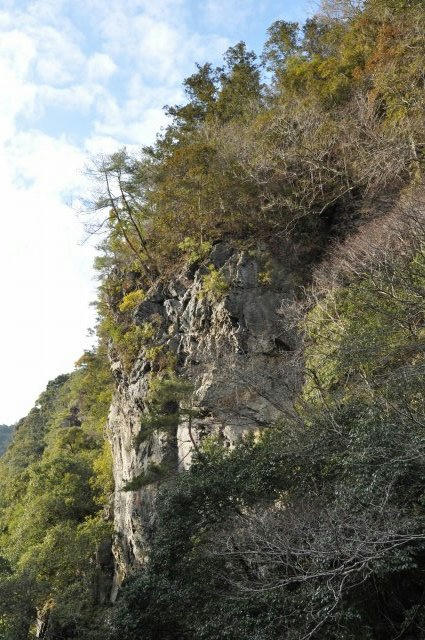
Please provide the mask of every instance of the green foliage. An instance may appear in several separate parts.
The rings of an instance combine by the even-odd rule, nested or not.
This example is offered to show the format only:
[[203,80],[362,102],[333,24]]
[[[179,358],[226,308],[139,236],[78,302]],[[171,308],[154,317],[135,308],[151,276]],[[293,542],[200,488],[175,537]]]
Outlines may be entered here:
[[321,397],[344,379],[345,385],[340,390],[347,394],[361,379],[369,380],[389,368],[421,362],[424,345],[424,337],[422,321],[425,311],[424,295],[425,275],[424,253],[420,252],[413,256],[408,262],[399,260],[394,256],[391,266],[377,264],[371,275],[346,287],[330,291],[308,314],[306,324],[307,340],[306,357],[307,381],[304,394],[306,398]]
[[[23,575],[16,577],[8,567],[6,570],[2,569],[0,576],[0,600],[1,604],[0,627],[0,637],[5,640],[25,640],[29,637],[34,637],[32,634],[28,636],[31,623],[34,619],[35,615],[35,597],[34,588],[31,580],[28,575]],[[4,560],[2,558],[2,564],[6,564]]]
[[129,293],[125,295],[122,301],[119,306],[119,310],[124,313],[125,312],[133,310],[142,302],[145,296],[144,292],[141,290],[137,290]]
[[263,59],[267,66],[268,70],[276,72],[278,68],[282,69],[285,65],[287,58],[298,51],[298,46],[299,24],[295,23],[286,22],[282,20],[278,20],[267,30],[268,38],[264,46]]
[[134,445],[137,451],[141,444],[148,439],[154,432],[159,431],[165,432],[172,436],[176,431],[180,421],[183,417],[191,419],[192,415],[190,402],[193,389],[191,384],[175,375],[174,371],[165,369],[159,374],[151,375],[149,382],[149,388],[146,400],[146,410],[141,420],[139,432],[135,439]]
[[101,609],[96,586],[101,568],[96,559],[101,548],[110,544],[111,526],[104,518],[103,511],[113,489],[110,451],[104,433],[112,392],[109,366],[104,352],[100,346],[97,352],[85,352],[71,376],[61,376],[50,383],[29,415],[18,423],[13,441],[0,463],[0,527],[0,546],[10,568],[4,576],[0,574],[0,618],[5,640],[31,638],[36,609],[45,611],[50,631],[58,637],[78,637],[93,640],[102,636],[100,621]]
[[108,314],[102,321],[99,327],[99,333],[101,337],[110,339],[113,346],[115,348],[125,372],[129,373],[142,346],[151,334],[151,327],[135,325],[130,325],[116,321]]
[[198,295],[200,299],[206,298],[211,302],[216,302],[225,296],[229,289],[229,285],[224,275],[211,264],[208,267],[208,273],[203,276],[201,289],[199,290]]
[[145,472],[135,477],[131,480],[125,483],[122,489],[124,491],[136,491],[151,484],[164,480],[169,472],[165,464],[161,464],[150,463]]
[[151,322],[145,322],[140,328],[140,332],[141,338],[143,342],[147,342],[153,338],[155,334],[156,330],[154,324]]
[[[246,504],[251,504],[258,496],[270,496],[276,493],[273,483],[276,473],[276,464],[269,460],[248,440],[232,451],[225,449],[217,442],[209,445],[209,451],[203,451],[203,460],[196,463],[189,471],[162,488],[158,505],[158,518],[149,572],[134,576],[123,592],[114,622],[113,634],[135,638],[142,624],[146,638],[170,638],[211,637],[204,634],[217,622],[216,617],[223,613],[226,606],[222,600],[217,600],[220,578],[211,576],[211,570],[217,563],[213,560],[205,557],[202,550],[212,528]],[[223,625],[217,637],[227,637],[226,630]],[[235,618],[234,635],[235,640],[240,627]],[[212,616],[212,623],[207,622],[208,616]],[[161,606],[162,616],[157,615]],[[210,594],[214,594],[214,603]]]
[[266,286],[270,286],[273,282],[274,277],[273,268],[273,264],[269,257],[264,260],[263,258],[261,269],[258,274],[258,281],[261,285]]
[[190,265],[198,262],[202,260],[207,257],[210,252],[212,248],[212,244],[210,242],[206,242],[198,241],[191,237],[186,237],[177,247],[184,253],[187,260]]
[[421,178],[422,170],[423,105],[422,76],[425,37],[423,3],[376,0],[363,4],[334,0],[324,3],[327,10],[308,20],[303,26],[278,20],[269,29],[262,59],[270,74],[263,78],[255,56],[242,41],[227,51],[221,68],[205,63],[183,83],[188,102],[167,108],[171,121],[152,147],[147,147],[136,157],[123,150],[99,161],[93,176],[103,187],[103,195],[94,204],[109,232],[97,263],[102,275],[103,302],[114,316],[128,290],[148,290],[160,274],[171,274],[181,252],[191,264],[206,259],[210,246],[223,236],[247,242],[260,238],[274,248],[282,236],[293,241],[295,247],[319,247],[327,241],[328,227],[338,234],[345,234],[347,226],[373,208],[387,207],[407,185]]
[[220,86],[214,110],[220,120],[225,123],[234,120],[242,119],[249,116],[250,106],[258,104],[261,95],[260,74],[256,62],[256,56],[253,51],[248,51],[244,42],[240,42],[234,46],[228,49],[224,56],[225,67],[217,69],[219,75]]

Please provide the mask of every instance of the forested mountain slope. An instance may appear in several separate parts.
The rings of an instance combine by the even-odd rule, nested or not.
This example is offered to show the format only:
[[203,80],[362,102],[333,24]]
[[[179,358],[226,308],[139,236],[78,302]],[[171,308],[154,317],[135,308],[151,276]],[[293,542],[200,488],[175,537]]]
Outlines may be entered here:
[[108,598],[109,581],[107,576],[111,571],[110,543],[111,527],[104,515],[104,508],[112,488],[110,452],[104,438],[104,428],[111,395],[110,375],[103,356],[87,353],[81,359],[74,374],[60,376],[50,383],[26,418],[17,423],[12,443],[3,457],[0,466],[0,513],[1,525],[0,544],[2,552],[0,587],[0,637],[9,638],[35,637],[37,616],[39,632],[48,624],[53,637],[67,637],[67,628],[73,636],[76,626],[83,635],[87,625],[93,626],[96,615],[96,606]]
[[204,63],[185,82],[187,104],[167,107],[171,122],[154,145],[133,156],[124,151],[99,158],[92,171],[95,190],[89,231],[104,233],[96,265],[99,275],[97,351],[83,355],[74,372],[52,381],[28,416],[18,423],[12,444],[0,462],[0,638],[171,640],[356,640],[421,639],[425,637],[424,390],[425,235],[424,130],[425,7],[420,0],[329,0],[304,26],[278,21],[270,27],[260,60],[241,43],[229,49],[220,68]]

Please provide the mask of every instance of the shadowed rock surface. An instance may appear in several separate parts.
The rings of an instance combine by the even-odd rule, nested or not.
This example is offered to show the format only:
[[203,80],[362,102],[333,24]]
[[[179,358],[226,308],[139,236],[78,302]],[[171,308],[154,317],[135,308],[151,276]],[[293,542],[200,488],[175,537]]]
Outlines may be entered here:
[[[191,434],[183,421],[173,433],[158,431],[142,443],[138,450],[135,445],[145,404],[151,366],[142,351],[130,373],[126,376],[117,360],[112,365],[118,385],[109,416],[109,425],[114,461],[114,472],[116,487],[114,509],[116,540],[114,547],[117,569],[113,599],[122,580],[130,570],[144,563],[149,546],[149,535],[155,516],[153,505],[156,490],[154,484],[135,491],[121,491],[124,485],[147,470],[151,464],[165,464],[176,470],[189,467],[194,447],[190,435],[196,443],[209,434],[217,434],[231,446],[245,432],[272,424],[281,412],[291,408],[291,401],[299,385],[299,371],[294,365],[293,353],[297,345],[297,338],[286,319],[279,311],[283,301],[292,301],[294,294],[290,257],[272,258],[261,251],[253,255],[233,249],[222,242],[213,248],[209,261],[224,277],[228,284],[228,291],[212,303],[202,292],[203,278],[207,272],[204,267],[187,269],[168,284],[154,288],[134,313],[134,322],[139,325],[156,319],[160,327],[154,341],[176,357],[176,374],[192,384],[196,417],[192,422]],[[271,281],[265,286],[260,279],[266,258]]]
[[4,453],[12,437],[13,432],[13,428],[12,426],[4,425],[0,425],[0,457]]

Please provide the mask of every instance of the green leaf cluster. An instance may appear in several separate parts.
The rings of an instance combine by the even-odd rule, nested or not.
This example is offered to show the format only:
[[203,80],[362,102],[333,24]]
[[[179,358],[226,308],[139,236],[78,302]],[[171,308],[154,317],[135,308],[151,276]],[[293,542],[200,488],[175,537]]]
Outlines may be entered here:
[[98,590],[103,570],[107,583],[109,567],[99,565],[99,556],[111,543],[111,525],[104,516],[104,510],[113,489],[111,452],[105,438],[106,418],[112,395],[112,386],[106,354],[100,349],[96,352],[85,352],[71,375],[61,376],[49,383],[29,415],[17,424],[13,440],[0,463],[0,549],[8,570],[0,575],[0,636],[8,640],[15,640],[33,637],[36,610],[41,611],[51,637],[101,638],[102,596]]
[[145,296],[144,292],[140,290],[136,290],[129,293],[125,295],[122,301],[119,306],[119,310],[124,313],[128,311],[134,310],[143,300]]
[[179,377],[171,370],[164,369],[160,374],[155,374],[150,376],[148,393],[146,399],[146,409],[141,419],[140,428],[133,444],[138,451],[143,442],[149,439],[151,435],[157,431],[167,432],[170,436],[175,435],[178,426],[182,418],[191,418],[193,413],[190,407],[190,401],[193,390],[192,385],[187,381]]
[[208,273],[202,277],[202,284],[198,294],[199,299],[207,299],[213,303],[218,301],[226,295],[229,289],[229,284],[221,271],[217,269],[214,265],[210,264],[208,267]]

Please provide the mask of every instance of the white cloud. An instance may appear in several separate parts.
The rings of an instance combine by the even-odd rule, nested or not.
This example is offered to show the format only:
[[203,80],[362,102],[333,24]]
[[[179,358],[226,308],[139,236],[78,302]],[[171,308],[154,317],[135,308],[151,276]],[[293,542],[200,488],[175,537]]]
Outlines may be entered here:
[[260,13],[264,8],[264,3],[259,0],[207,0],[203,4],[201,9],[205,20],[209,23],[219,27],[231,24],[233,28],[237,25],[239,25],[254,15]]
[[37,132],[25,132],[15,136],[13,142],[3,149],[7,153],[0,165],[2,200],[2,230],[4,239],[0,256],[2,307],[0,343],[3,364],[0,375],[2,421],[14,421],[31,406],[47,380],[70,368],[87,343],[84,337],[86,330],[94,322],[88,302],[95,296],[90,275],[93,252],[91,248],[78,246],[83,234],[71,210],[63,204],[62,195],[84,187],[79,171],[84,159],[82,153],[64,140],[55,140]]
[[22,33],[15,30],[5,33],[0,39],[0,95],[4,97],[0,102],[0,141],[3,141],[13,134],[15,115],[23,110],[30,111],[33,107],[35,89],[32,84],[23,82],[25,77],[35,56],[35,48],[30,38]]
[[157,2],[119,2],[112,8],[99,16],[99,25],[106,49],[116,56],[123,56],[131,61],[145,78],[153,78],[169,85],[173,85],[181,80],[189,65],[193,66],[195,61],[220,56],[229,43],[227,39],[219,35],[206,33],[200,34],[192,31],[186,23],[185,16],[187,9],[187,3],[177,1],[157,0]]
[[[2,198],[2,229],[3,239],[0,263],[2,306],[0,344],[3,365],[0,372],[0,387],[2,391],[0,401],[1,421],[14,421],[29,409],[48,379],[70,368],[85,346],[85,331],[94,322],[89,304],[94,295],[91,273],[92,248],[79,246],[82,230],[71,210],[65,206],[63,196],[81,191],[84,185],[80,171],[85,159],[84,153],[62,137],[54,138],[34,129],[18,128],[18,118],[24,115],[28,119],[37,115],[35,106],[43,90],[43,85],[37,85],[37,74],[57,85],[51,74],[65,79],[61,69],[72,60],[80,64],[84,56],[48,31],[49,36],[42,46],[40,39],[45,30],[35,35],[34,25],[16,15],[8,20],[2,13],[0,45],[0,94],[7,99],[0,100],[0,178]],[[51,100],[56,87],[46,84],[45,100]],[[58,64],[52,66],[55,47]]]
[[[184,1],[158,2],[119,0],[112,8],[104,3],[91,2],[92,35],[97,35],[97,47],[87,41],[88,33],[78,29],[67,16],[68,2],[57,0],[28,0],[24,11],[10,2],[0,16],[0,94],[8,99],[0,101],[0,175],[2,198],[2,229],[4,239],[0,260],[3,313],[1,317],[0,344],[3,365],[0,372],[0,422],[15,420],[27,411],[48,380],[63,371],[70,370],[86,344],[85,331],[93,322],[93,312],[89,305],[95,294],[91,268],[93,248],[79,245],[84,232],[74,213],[63,203],[77,197],[87,188],[82,173],[89,154],[113,151],[125,142],[130,148],[152,141],[156,132],[166,123],[162,105],[182,99],[180,81],[193,59],[211,50],[224,48],[222,39],[213,37],[204,41],[184,28]],[[63,112],[63,131],[67,130],[67,114],[90,125],[85,139],[77,146],[59,131],[53,136],[37,128],[40,122],[48,122],[52,107]],[[113,91],[110,87],[111,80],[120,83]],[[181,19],[181,28],[174,23]]]
[[123,146],[121,140],[116,138],[111,135],[104,135],[100,133],[97,133],[90,136],[85,142],[85,150],[87,153],[89,158],[94,157],[100,154],[109,154],[115,152],[119,148]]
[[[181,80],[194,71],[194,61],[217,60],[231,43],[223,34],[225,21],[250,19],[262,7],[252,0],[207,0],[198,7],[188,0],[86,0],[3,0],[0,16],[0,182],[2,197],[2,230],[4,239],[0,256],[0,287],[3,303],[0,334],[2,365],[0,372],[0,422],[15,420],[27,410],[50,378],[69,369],[86,344],[85,329],[94,321],[89,303],[94,295],[90,265],[94,253],[90,246],[80,246],[83,230],[74,213],[63,203],[77,198],[87,187],[82,171],[89,155],[112,152],[125,143],[130,150],[153,141],[156,133],[166,122],[162,105],[180,103],[183,99]],[[205,23],[201,34],[193,27],[196,21]]]
[[6,146],[8,153],[8,162],[15,175],[20,176],[26,181],[35,184],[39,193],[47,197],[60,195],[64,192],[76,190],[82,187],[82,180],[78,173],[84,159],[81,151],[67,142],[65,138],[55,139],[38,131],[18,132],[14,137],[12,142]]
[[109,79],[117,70],[117,66],[109,55],[101,53],[96,53],[90,57],[87,63],[87,76],[90,81],[94,81],[96,82]]
[[86,63],[85,57],[79,47],[68,34],[60,32],[57,28],[49,26],[41,27],[38,25],[28,27],[28,31],[32,36],[37,45],[37,62],[35,71],[40,81],[54,85],[65,85],[74,81],[80,74]]

